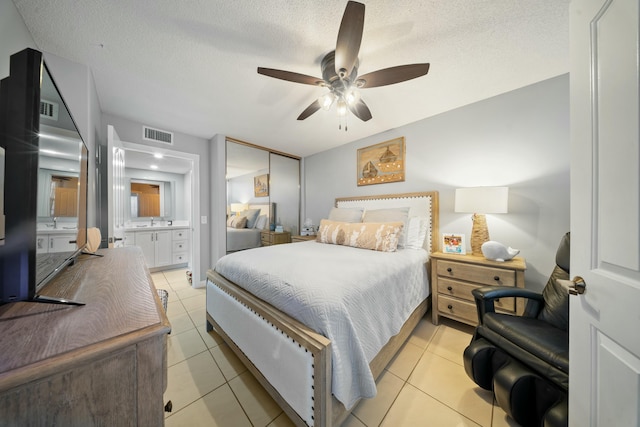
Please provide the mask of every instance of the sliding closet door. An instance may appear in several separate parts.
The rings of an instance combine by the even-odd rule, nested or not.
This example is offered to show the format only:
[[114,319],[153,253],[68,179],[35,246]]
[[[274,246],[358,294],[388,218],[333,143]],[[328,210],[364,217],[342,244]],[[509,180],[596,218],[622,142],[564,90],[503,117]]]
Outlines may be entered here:
[[300,213],[300,160],[273,153],[270,153],[270,202],[276,204],[276,223],[283,226],[285,230],[290,231],[292,235],[298,235],[300,231],[299,226],[300,221],[299,217]]

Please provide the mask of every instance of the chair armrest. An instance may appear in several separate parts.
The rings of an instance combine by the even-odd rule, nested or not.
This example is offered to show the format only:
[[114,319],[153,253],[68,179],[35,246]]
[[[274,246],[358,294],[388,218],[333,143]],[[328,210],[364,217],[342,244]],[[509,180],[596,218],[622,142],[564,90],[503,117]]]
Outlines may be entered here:
[[512,287],[500,286],[489,286],[471,290],[476,303],[479,324],[483,324],[483,314],[495,312],[494,300],[501,298],[513,297],[516,298],[525,298],[532,301],[536,307],[532,311],[537,313],[544,300],[542,294],[525,289]]

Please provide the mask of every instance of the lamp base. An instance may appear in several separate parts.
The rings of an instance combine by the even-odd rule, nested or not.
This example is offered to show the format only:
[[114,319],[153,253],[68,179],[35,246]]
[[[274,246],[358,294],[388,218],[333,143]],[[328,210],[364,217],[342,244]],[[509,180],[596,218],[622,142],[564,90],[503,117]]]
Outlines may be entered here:
[[482,244],[490,240],[486,220],[485,214],[474,214],[472,217],[473,224],[472,231],[471,240],[470,240],[472,252],[473,255],[482,256],[483,254],[481,248]]

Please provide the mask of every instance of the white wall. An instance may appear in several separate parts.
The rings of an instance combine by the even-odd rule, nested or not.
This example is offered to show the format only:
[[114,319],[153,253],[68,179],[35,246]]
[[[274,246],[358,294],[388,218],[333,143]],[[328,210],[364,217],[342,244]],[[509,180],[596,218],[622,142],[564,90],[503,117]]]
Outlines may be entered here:
[[0,79],[9,76],[10,68],[10,55],[18,52],[26,48],[37,48],[33,39],[16,8],[13,1],[2,0],[0,4]]
[[[302,218],[312,218],[316,226],[327,215],[336,197],[438,190],[440,197],[440,232],[459,232],[470,236],[471,225],[470,215],[453,213],[454,189],[460,187],[505,185],[510,187],[509,214],[487,216],[491,239],[519,249],[527,261],[526,281],[528,289],[541,290],[553,268],[557,246],[563,234],[569,230],[569,75],[564,75],[539,83],[345,145],[304,158],[304,210]],[[356,149],[393,139],[404,135],[406,142],[406,182],[357,187],[356,182]]]

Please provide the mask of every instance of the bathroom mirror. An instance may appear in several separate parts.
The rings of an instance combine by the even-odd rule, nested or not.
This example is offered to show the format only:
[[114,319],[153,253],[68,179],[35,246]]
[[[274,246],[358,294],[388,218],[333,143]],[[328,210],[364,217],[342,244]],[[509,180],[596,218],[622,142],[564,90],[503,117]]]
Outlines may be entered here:
[[174,219],[175,213],[175,199],[174,195],[175,181],[164,181],[135,178],[128,178],[129,188],[128,213],[131,220],[151,218],[161,218],[167,220]]
[[172,182],[132,179],[130,181],[130,206],[129,210],[131,219],[144,218],[158,218],[171,219],[173,212],[172,208],[173,202],[173,187]]

